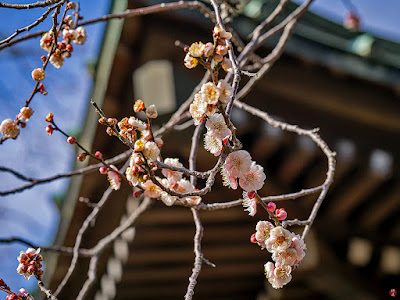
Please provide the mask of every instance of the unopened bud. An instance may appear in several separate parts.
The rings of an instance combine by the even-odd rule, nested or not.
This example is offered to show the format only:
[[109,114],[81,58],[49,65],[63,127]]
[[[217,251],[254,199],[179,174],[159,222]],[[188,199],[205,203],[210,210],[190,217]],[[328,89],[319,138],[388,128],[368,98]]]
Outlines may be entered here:
[[101,124],[104,124],[102,125],[106,124],[107,120],[105,117],[100,117],[102,118],[99,118],[98,122]]
[[158,137],[154,139],[155,144],[156,142],[157,147],[160,147],[158,148],[162,147],[164,142],[163,141],[161,138]]
[[247,193],[248,198],[253,199],[256,197],[256,192],[255,191],[251,191]]
[[143,193],[143,191],[141,190],[137,190],[133,192],[133,197],[135,198],[139,198]]
[[99,168],[99,173],[105,175],[103,174],[107,174],[107,170],[108,171],[106,167],[104,166],[103,166]]
[[38,89],[41,94],[46,95],[47,95],[47,92],[44,85],[42,84],[44,83],[40,83]]
[[67,4],[67,9],[74,10],[76,7],[75,3],[71,2],[70,2],[68,3]]
[[285,220],[287,217],[287,212],[282,208],[279,209],[275,211],[277,212],[275,213],[277,218],[281,221]]
[[76,143],[76,139],[73,137],[71,136],[67,138],[67,142],[70,144],[75,144]]
[[267,204],[267,208],[269,212],[274,212],[276,209],[276,204],[274,202],[270,202]]
[[150,105],[146,110],[146,114],[148,118],[153,118],[151,119],[157,118],[158,114],[157,110],[155,105]]
[[53,133],[54,127],[51,125],[47,125],[46,127],[46,131],[48,135],[51,135]]
[[77,160],[81,162],[83,162],[86,158],[86,154],[84,153],[79,154],[77,156]]
[[257,243],[257,241],[255,237],[256,235],[256,233],[253,233],[250,238],[251,243]]
[[111,127],[107,127],[106,132],[109,136],[113,136],[114,134],[114,132]]
[[113,126],[115,126],[118,122],[116,118],[108,118],[107,121],[108,125]]
[[44,54],[43,56],[42,54],[41,59],[44,63],[45,62],[47,58]]
[[96,151],[95,154],[95,156],[96,158],[101,160],[103,157],[102,153],[100,151]]
[[53,113],[50,112],[47,116],[46,115],[45,121],[49,122],[53,122]]
[[144,102],[141,100],[139,99],[135,101],[133,108],[135,113],[137,113],[144,110],[145,108]]

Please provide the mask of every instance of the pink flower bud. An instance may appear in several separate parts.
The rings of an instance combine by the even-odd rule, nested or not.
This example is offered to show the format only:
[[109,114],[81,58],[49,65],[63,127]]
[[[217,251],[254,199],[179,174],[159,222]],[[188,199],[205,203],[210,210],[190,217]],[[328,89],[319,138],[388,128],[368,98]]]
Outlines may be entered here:
[[360,20],[358,16],[353,12],[350,11],[345,17],[343,22],[344,27],[352,31],[358,31],[360,27]]
[[99,168],[99,173],[102,174],[107,174],[107,170],[108,171],[106,167],[104,166],[103,166]]
[[109,118],[108,117],[107,122],[110,126],[115,126],[118,122],[116,118]]
[[269,212],[274,212],[276,209],[276,204],[274,202],[270,202],[267,204],[267,208]]
[[107,119],[104,117],[100,117],[102,118],[99,118],[98,122],[101,124],[104,124],[102,125],[106,124]]
[[247,195],[250,199],[254,199],[256,196],[256,192],[255,191],[251,191],[247,193]]
[[21,128],[25,128],[26,127],[26,123],[22,122],[20,122],[20,124]]
[[44,85],[42,84],[44,83],[40,83],[38,89],[41,94],[46,95],[47,95],[47,92]]
[[149,178],[150,177],[146,174],[143,175],[143,180],[147,181]]
[[287,217],[287,212],[282,208],[279,209],[275,211],[277,212],[275,213],[277,218],[281,221],[285,220]]
[[81,162],[83,162],[86,158],[86,154],[84,153],[79,154],[77,156],[77,160]]
[[76,143],[76,139],[73,137],[71,136],[67,138],[67,142],[70,144],[75,144]]
[[45,79],[45,74],[43,69],[41,68],[37,68],[33,70],[31,74],[33,79],[38,82],[41,81]]
[[133,196],[134,198],[138,198],[142,195],[143,191],[141,190],[137,190],[133,192]]
[[256,234],[257,233],[253,233],[250,238],[251,243],[257,243],[256,236],[255,238]]
[[109,136],[113,136],[114,134],[114,132],[111,127],[107,127],[106,132]]
[[43,256],[39,254],[36,256],[36,261],[39,262],[43,261]]
[[102,159],[103,157],[102,153],[100,151],[96,151],[95,153],[95,157],[99,159]]
[[154,139],[155,144],[156,142],[157,147],[161,148],[162,147],[164,142],[163,141],[161,138],[158,137]]
[[49,134],[47,135],[51,135],[53,133],[54,127],[51,125],[47,125],[46,128],[46,132]]

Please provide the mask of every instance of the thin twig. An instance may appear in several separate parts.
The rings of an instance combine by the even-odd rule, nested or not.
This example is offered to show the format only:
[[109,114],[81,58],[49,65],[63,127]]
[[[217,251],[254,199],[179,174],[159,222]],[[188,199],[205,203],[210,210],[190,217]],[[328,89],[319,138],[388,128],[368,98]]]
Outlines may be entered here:
[[18,9],[28,9],[42,7],[46,7],[58,2],[62,1],[60,0],[46,0],[44,1],[39,1],[34,3],[28,4],[10,4],[2,2],[0,2],[0,7]]

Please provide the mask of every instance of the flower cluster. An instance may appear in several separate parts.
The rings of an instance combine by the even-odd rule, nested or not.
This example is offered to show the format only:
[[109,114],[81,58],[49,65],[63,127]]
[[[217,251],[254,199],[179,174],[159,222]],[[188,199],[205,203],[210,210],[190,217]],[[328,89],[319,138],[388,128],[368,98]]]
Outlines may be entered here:
[[232,88],[226,81],[222,79],[218,81],[217,85],[212,82],[208,82],[204,84],[199,92],[195,94],[194,99],[191,105],[189,110],[191,115],[194,120],[195,125],[199,124],[203,121],[206,116],[210,117],[216,113],[217,107],[218,102],[227,103],[232,95]]
[[[62,34],[63,40],[57,43],[53,52],[50,57],[49,62],[56,68],[62,67],[65,60],[63,59],[70,57],[73,50],[72,42],[78,45],[84,44],[87,38],[86,30],[82,27],[74,28],[74,23],[72,15],[67,15],[63,21],[64,27]],[[53,31],[48,31],[41,36],[40,45],[45,51],[50,52],[52,51],[53,45],[55,40]]]
[[28,281],[32,275],[39,279],[43,276],[43,272],[41,269],[42,265],[41,262],[44,258],[38,253],[40,252],[40,248],[39,247],[36,251],[34,248],[29,248],[25,251],[27,252],[21,251],[19,256],[18,257],[19,264],[17,268],[17,270],[18,274],[23,275]]
[[258,244],[263,249],[265,249],[272,254],[272,260],[275,262],[267,262],[264,266],[266,276],[273,288],[281,288],[290,281],[292,277],[291,273],[294,266],[298,265],[305,255],[304,251],[306,247],[304,242],[300,236],[280,226],[275,226],[271,223],[267,221],[259,221],[256,226],[256,232],[251,237],[251,241]]
[[227,45],[226,41],[232,38],[232,34],[218,27],[214,27],[213,33],[214,43],[210,42],[204,44],[201,42],[196,42],[191,44],[191,46],[186,49],[187,53],[184,59],[184,64],[187,68],[191,69],[195,67],[200,63],[203,65],[215,66],[217,68],[222,67],[225,71],[229,72],[232,66],[232,63],[229,58],[226,57],[229,49],[229,45]]
[[250,155],[248,151],[242,150],[232,152],[228,155],[222,168],[222,174],[224,181],[224,185],[231,187],[233,189],[237,189],[238,185],[244,190],[248,192],[260,190],[264,184],[266,177],[263,167],[257,164],[252,160]]

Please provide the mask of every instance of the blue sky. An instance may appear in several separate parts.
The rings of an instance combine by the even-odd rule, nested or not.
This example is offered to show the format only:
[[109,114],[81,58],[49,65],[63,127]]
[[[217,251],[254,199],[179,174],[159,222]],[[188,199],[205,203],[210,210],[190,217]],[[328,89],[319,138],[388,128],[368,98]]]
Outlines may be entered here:
[[[0,146],[0,166],[11,167],[29,176],[43,178],[70,170],[74,160],[74,147],[66,143],[65,138],[58,134],[49,137],[45,131],[46,122],[44,118],[50,111],[54,113],[57,124],[67,132],[78,132],[88,106],[91,83],[91,78],[86,68],[87,63],[96,59],[99,49],[104,24],[87,26],[88,39],[85,45],[75,47],[72,57],[67,60],[63,68],[58,70],[49,65],[44,83],[48,91],[48,96],[37,95],[31,105],[35,113],[16,141],[10,140]],[[64,179],[50,184],[42,185],[29,191],[0,198],[0,237],[18,236],[26,238],[38,244],[48,244],[54,235],[58,220],[58,211],[53,200],[55,196],[65,191],[68,182]],[[28,41],[14,47],[0,51],[0,121],[7,118],[14,118],[31,92],[34,84],[30,74],[33,69],[41,66],[40,56],[46,53],[39,47],[39,39]],[[400,0],[353,0],[361,19],[361,29],[383,38],[400,41],[400,16]],[[35,285],[33,278],[28,283],[14,271],[18,264],[16,258],[21,250],[26,250],[25,246],[15,244],[0,247],[0,275],[13,289]],[[25,26],[37,18],[43,10],[39,9],[27,11],[0,9],[0,33],[3,38],[12,33],[15,28]],[[341,24],[347,9],[343,0],[317,0],[311,5],[311,10]],[[86,0],[81,2],[81,11],[86,20],[101,15],[108,11],[109,1]],[[23,184],[12,176],[1,173],[0,187],[1,191]],[[47,30],[52,26],[48,21],[38,28]],[[303,0],[294,0],[299,4]],[[3,257],[12,258],[8,260]]]
[[[31,105],[34,113],[26,128],[22,130],[17,140],[8,140],[0,146],[0,166],[10,167],[24,174],[37,178],[44,178],[71,170],[75,157],[74,146],[67,144],[64,137],[56,133],[51,136],[46,135],[44,117],[50,112],[54,113],[56,122],[65,132],[76,132],[80,130],[88,104],[92,81],[87,68],[87,64],[96,60],[105,23],[86,27],[88,38],[84,46],[76,45],[71,56],[59,70],[49,65],[46,72],[46,78],[43,82],[48,92],[47,97],[37,93]],[[51,242],[58,224],[58,210],[53,201],[54,197],[66,191],[68,180],[59,180],[53,183],[42,185],[22,193],[1,197],[0,206],[0,237],[20,236],[40,245],[45,245]],[[0,121],[9,118],[13,119],[29,96],[35,84],[30,74],[33,69],[42,66],[40,57],[46,53],[39,45],[39,38],[28,42],[21,43],[17,46],[0,51]],[[0,247],[0,257],[11,258],[0,260],[0,275],[10,287],[18,290],[21,286],[26,288],[35,286],[34,278],[28,281],[14,271],[18,264],[16,258],[21,250],[26,250],[25,246],[18,244]],[[1,8],[0,13],[1,24],[0,29],[1,39],[9,35],[17,28],[24,27],[36,19],[44,11],[40,9],[25,11],[12,10]],[[81,12],[85,20],[100,16],[108,12],[110,1],[85,0],[80,4]],[[0,190],[4,191],[25,183],[8,174],[0,173]],[[40,25],[39,30],[49,30],[51,26],[50,20]]]

